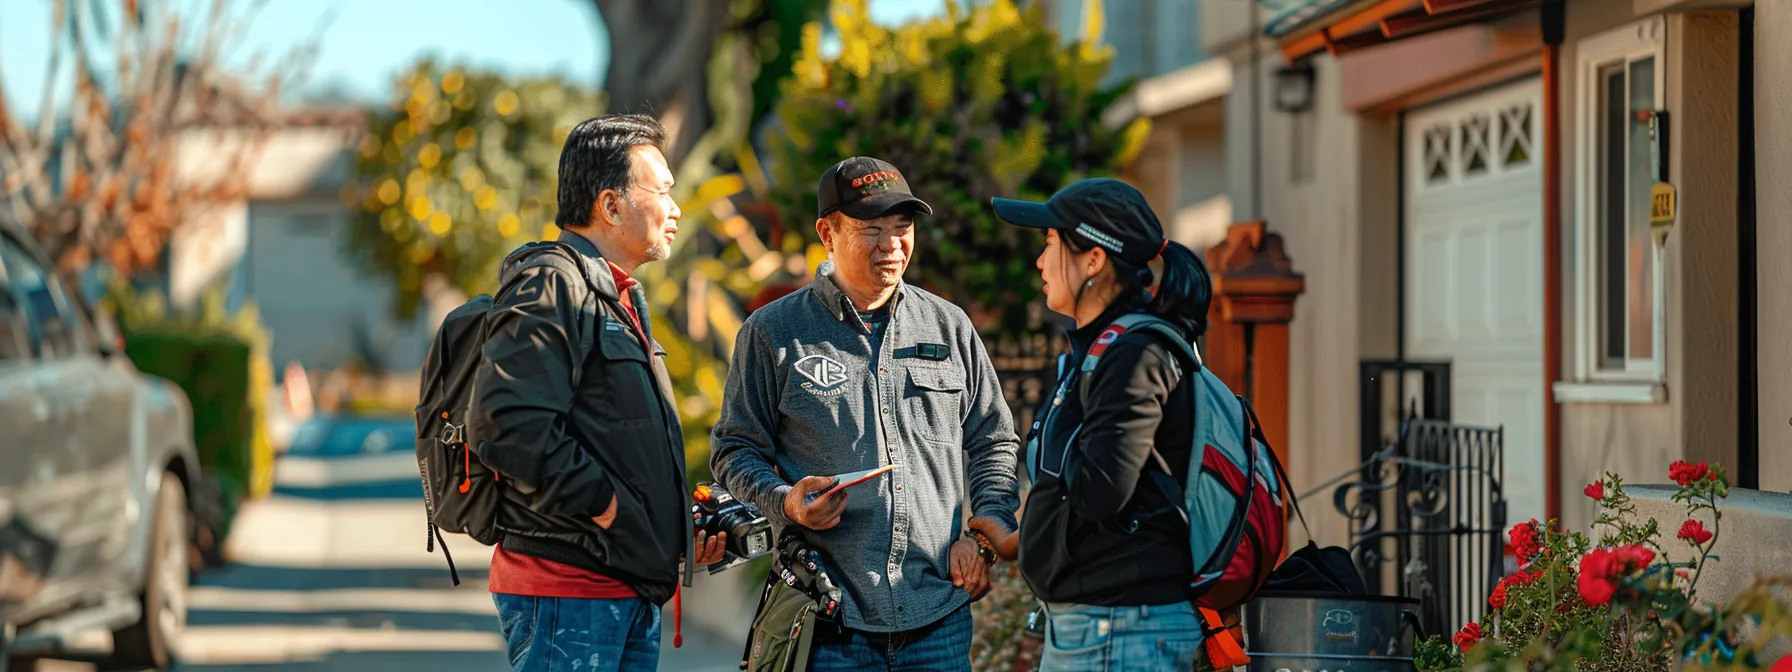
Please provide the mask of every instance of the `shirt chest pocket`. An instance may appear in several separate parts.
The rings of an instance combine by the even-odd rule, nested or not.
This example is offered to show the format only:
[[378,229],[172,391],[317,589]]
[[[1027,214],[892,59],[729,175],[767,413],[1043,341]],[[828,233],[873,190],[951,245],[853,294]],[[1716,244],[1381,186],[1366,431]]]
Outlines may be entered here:
[[954,445],[961,444],[966,381],[964,372],[956,367],[941,364],[937,365],[912,365],[908,367],[908,378],[904,402],[907,407],[908,420],[923,420],[929,439]]
[[601,396],[594,400],[602,418],[621,421],[651,419],[658,401],[649,355],[620,322],[605,317],[600,323],[592,381],[580,385],[587,390],[595,390]]

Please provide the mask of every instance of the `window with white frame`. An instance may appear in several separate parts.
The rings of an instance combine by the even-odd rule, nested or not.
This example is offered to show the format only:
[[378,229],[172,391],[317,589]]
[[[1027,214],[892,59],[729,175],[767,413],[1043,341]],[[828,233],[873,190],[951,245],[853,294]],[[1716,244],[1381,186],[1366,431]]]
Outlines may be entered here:
[[1660,256],[1650,237],[1650,191],[1662,175],[1655,114],[1664,107],[1665,21],[1654,18],[1582,40],[1578,45],[1577,69],[1578,197],[1576,276],[1578,288],[1577,377],[1583,381],[1659,382],[1663,374],[1664,312]]

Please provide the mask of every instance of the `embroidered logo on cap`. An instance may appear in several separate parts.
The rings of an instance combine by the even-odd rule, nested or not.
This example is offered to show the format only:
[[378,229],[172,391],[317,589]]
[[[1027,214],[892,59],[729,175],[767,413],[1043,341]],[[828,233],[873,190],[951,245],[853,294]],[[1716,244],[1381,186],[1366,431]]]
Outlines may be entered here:
[[854,179],[850,182],[851,188],[869,188],[876,187],[880,189],[888,189],[887,182],[901,180],[900,175],[892,171],[877,171]]
[[1080,234],[1089,238],[1117,253],[1124,253],[1124,244],[1120,241],[1086,223],[1080,223],[1075,231]]

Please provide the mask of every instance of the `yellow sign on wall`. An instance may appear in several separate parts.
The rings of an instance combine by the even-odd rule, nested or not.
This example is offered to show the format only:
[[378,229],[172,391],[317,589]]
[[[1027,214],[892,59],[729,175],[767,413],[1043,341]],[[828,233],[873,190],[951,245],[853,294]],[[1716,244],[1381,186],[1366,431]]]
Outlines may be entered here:
[[1670,223],[1675,219],[1677,212],[1677,193],[1675,187],[1665,182],[1658,182],[1651,188],[1651,224]]
[[1657,182],[1651,189],[1650,209],[1651,233],[1657,247],[1664,246],[1668,235],[1672,228],[1677,216],[1677,191],[1674,186],[1665,182]]

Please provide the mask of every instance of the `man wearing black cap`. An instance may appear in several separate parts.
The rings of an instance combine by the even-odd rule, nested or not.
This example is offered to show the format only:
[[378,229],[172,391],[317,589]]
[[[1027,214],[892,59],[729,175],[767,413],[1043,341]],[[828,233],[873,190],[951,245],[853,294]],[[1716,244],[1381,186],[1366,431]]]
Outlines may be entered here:
[[[970,602],[986,593],[994,550],[980,533],[962,531],[967,487],[972,512],[987,529],[1013,530],[1018,502],[1015,468],[1018,443],[995,371],[967,315],[957,306],[900,280],[914,252],[914,219],[932,209],[912,194],[898,169],[878,159],[857,157],[836,164],[820,178],[816,229],[830,256],[811,285],[753,312],[739,332],[725,389],[724,408],[713,435],[711,471],[731,492],[755,505],[781,529],[792,529],[824,555],[831,574],[844,584],[839,621],[816,628],[811,670],[969,670]],[[895,467],[873,480],[826,494],[839,474]]]

